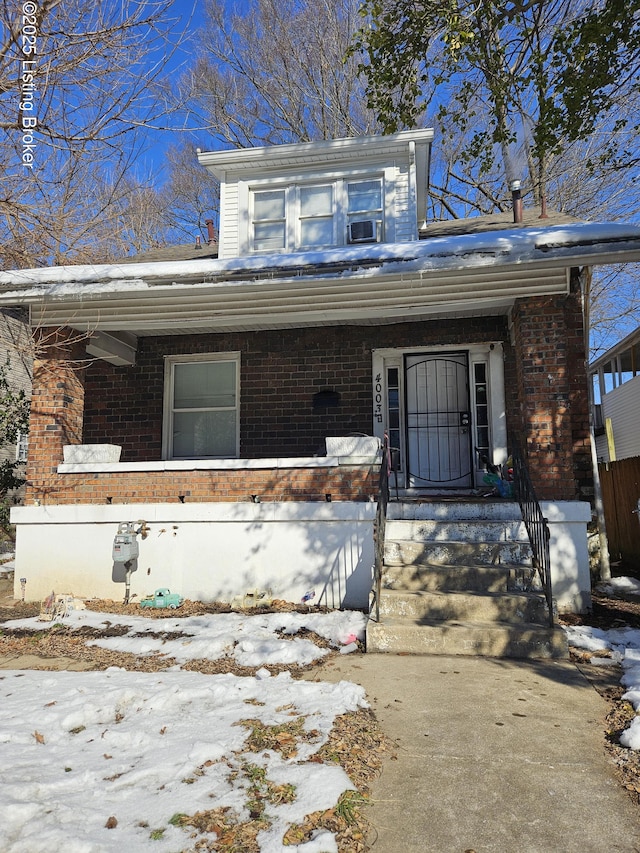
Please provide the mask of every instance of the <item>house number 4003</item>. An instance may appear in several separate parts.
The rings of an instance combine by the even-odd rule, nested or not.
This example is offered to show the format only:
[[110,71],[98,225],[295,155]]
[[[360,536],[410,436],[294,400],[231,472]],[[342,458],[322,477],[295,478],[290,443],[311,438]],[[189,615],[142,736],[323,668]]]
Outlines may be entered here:
[[382,423],[383,418],[382,413],[382,401],[383,397],[382,392],[382,378],[380,374],[378,374],[375,379],[374,410],[374,418],[378,423]]

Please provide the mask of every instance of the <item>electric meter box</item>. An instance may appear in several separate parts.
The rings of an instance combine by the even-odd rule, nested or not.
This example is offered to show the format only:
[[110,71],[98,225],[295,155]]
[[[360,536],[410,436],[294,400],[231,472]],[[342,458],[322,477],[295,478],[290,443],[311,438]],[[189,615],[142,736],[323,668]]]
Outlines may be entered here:
[[124,563],[131,561],[137,558],[139,554],[139,544],[135,533],[119,533],[114,537],[112,556],[113,561]]

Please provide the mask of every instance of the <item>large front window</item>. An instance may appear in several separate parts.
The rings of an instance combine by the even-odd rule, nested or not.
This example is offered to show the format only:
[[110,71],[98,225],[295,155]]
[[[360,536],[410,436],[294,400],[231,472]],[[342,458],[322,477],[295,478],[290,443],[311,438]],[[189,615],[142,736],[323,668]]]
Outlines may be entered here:
[[166,370],[165,415],[165,457],[172,459],[237,457],[239,450],[238,444],[239,382],[239,356],[235,354],[214,355],[208,356],[167,358]]
[[328,248],[349,242],[349,224],[359,220],[371,220],[375,223],[371,229],[372,241],[381,239],[384,214],[382,177],[363,180],[351,180],[337,179],[331,183],[319,184],[292,184],[285,187],[263,189],[254,187],[251,193],[251,228],[250,241],[251,249],[256,252],[293,251]]

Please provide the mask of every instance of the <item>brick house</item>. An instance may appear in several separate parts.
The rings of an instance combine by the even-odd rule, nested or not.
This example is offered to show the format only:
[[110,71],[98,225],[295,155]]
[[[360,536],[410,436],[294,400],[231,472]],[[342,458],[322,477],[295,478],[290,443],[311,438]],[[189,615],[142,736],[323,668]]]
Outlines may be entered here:
[[532,480],[552,528],[552,553],[559,606],[580,611],[590,605],[586,537],[593,495],[583,307],[590,266],[640,257],[640,227],[580,223],[530,210],[460,221],[425,224],[432,131],[419,129],[386,136],[198,154],[200,163],[221,182],[221,210],[217,258],[209,245],[191,249],[190,258],[6,272],[0,275],[0,304],[29,306],[41,342],[35,362],[26,501],[12,515],[17,528],[16,578],[25,577],[27,598],[38,599],[52,590],[118,598],[123,577],[111,554],[114,535],[121,521],[143,528],[130,588],[135,596],[165,585],[187,597],[226,600],[258,588],[294,602],[313,590],[316,603],[366,608],[374,558],[373,532],[380,462],[377,446],[386,432],[398,452],[398,498],[457,516],[467,497],[485,512],[518,512],[517,505],[477,497],[485,490],[483,456],[504,464],[517,442],[525,451]]

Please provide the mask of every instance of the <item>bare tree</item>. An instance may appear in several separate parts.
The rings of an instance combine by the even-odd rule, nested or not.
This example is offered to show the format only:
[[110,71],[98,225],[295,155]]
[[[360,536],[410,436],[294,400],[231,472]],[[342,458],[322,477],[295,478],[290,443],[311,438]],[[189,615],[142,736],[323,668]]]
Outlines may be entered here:
[[218,220],[218,186],[197,164],[195,148],[246,147],[363,135],[381,130],[371,110],[367,109],[364,76],[359,72],[357,59],[348,55],[348,49],[359,23],[358,0],[261,0],[233,5],[225,0],[204,0],[204,19],[196,38],[195,62],[176,84],[173,97],[182,108],[181,129],[191,129],[191,142],[178,142],[167,152],[171,178],[161,192],[175,228],[183,235],[206,234],[205,219]]
[[638,327],[638,318],[640,314],[640,262],[599,268],[594,271],[590,292],[590,315],[591,351],[592,357],[597,357]]
[[205,0],[205,23],[199,40],[200,48],[194,69],[180,83],[180,99],[189,105],[191,125],[208,131],[215,141],[242,147],[362,135],[376,130],[378,125],[371,110],[367,108],[364,81],[355,58],[347,56],[348,48],[359,22],[357,0],[257,0],[241,9],[221,0]]
[[[0,246],[5,248],[4,266],[28,266],[74,260],[105,259],[122,249],[123,218],[135,208],[131,198],[132,184],[144,185],[137,171],[137,160],[150,133],[171,109],[162,77],[169,56],[181,39],[174,34],[178,22],[171,15],[171,0],[124,0],[118,3],[87,3],[82,0],[28,0],[21,4],[0,0],[0,14],[4,34],[0,49],[0,95],[3,107],[0,123],[5,135],[0,144],[0,167],[3,189],[0,199]],[[140,231],[138,244],[145,243]]]
[[[208,237],[206,221],[211,218],[217,226],[219,219],[219,186],[212,176],[204,171],[197,161],[195,141],[172,145],[167,152],[167,163],[171,177],[162,189],[160,195],[170,219],[173,232],[179,239],[187,241],[194,240],[196,236]],[[206,143],[202,141],[202,147],[206,147]]]

